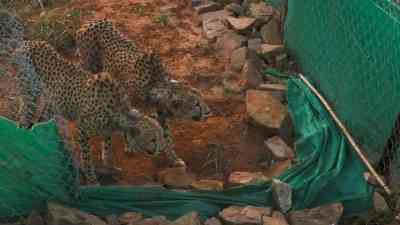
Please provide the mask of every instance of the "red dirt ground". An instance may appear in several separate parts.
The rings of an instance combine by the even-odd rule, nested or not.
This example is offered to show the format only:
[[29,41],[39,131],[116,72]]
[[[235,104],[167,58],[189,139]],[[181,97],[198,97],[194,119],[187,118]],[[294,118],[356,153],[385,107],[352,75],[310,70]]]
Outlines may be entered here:
[[[82,22],[87,20],[106,17],[114,21],[119,29],[129,38],[135,41],[138,46],[154,51],[160,55],[176,80],[184,80],[200,90],[215,115],[203,122],[183,121],[173,121],[171,125],[177,154],[185,160],[189,171],[201,178],[225,179],[230,172],[239,170],[252,171],[260,171],[261,167],[257,163],[265,153],[263,142],[267,135],[263,130],[249,126],[246,120],[246,110],[243,96],[226,96],[221,84],[224,63],[217,58],[214,52],[205,46],[207,42],[202,35],[201,27],[197,27],[194,23],[195,19],[192,11],[178,0],[165,1],[159,0],[128,0],[124,1],[116,0],[81,0],[65,5],[57,9],[61,12],[73,9],[81,9],[84,13]],[[116,150],[116,160],[119,167],[123,169],[123,173],[119,183],[124,184],[141,184],[152,183],[158,171],[165,167],[165,163],[158,164],[139,155],[127,156],[122,152],[123,140],[117,136],[114,140]],[[16,87],[8,85],[8,81],[0,80],[0,114],[13,118],[16,101],[12,103],[1,95]],[[202,169],[209,153],[214,149],[208,144],[217,144],[223,151],[221,161],[225,166],[221,174],[217,174],[211,165]],[[163,13],[167,13],[168,24],[164,25],[156,21]],[[96,150],[98,146],[95,141]],[[173,10],[168,10],[169,6]]]

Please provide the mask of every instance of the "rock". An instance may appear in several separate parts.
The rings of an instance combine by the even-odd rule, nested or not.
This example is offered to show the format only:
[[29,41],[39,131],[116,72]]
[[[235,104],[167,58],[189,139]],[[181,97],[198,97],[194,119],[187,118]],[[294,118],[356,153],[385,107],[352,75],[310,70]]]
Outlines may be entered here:
[[240,4],[233,2],[225,6],[225,10],[228,11],[232,12],[233,13],[238,16],[240,16],[244,14],[244,9]]
[[118,218],[119,223],[122,225],[129,225],[139,221],[143,219],[143,215],[141,213],[133,212],[127,212],[123,214]]
[[[376,178],[369,172],[365,172],[363,175],[365,180],[371,185],[376,186],[380,186]],[[381,176],[380,178],[385,182],[385,181],[384,177]]]
[[279,53],[284,52],[284,48],[283,45],[278,45],[262,44],[260,48],[260,49],[259,53],[265,56],[270,56]]
[[155,217],[142,220],[136,223],[132,223],[129,225],[170,225],[172,224],[171,221],[167,220],[168,219],[164,216],[159,216]]
[[377,192],[375,192],[374,195],[374,208],[377,213],[381,213],[390,212],[390,209],[385,199]]
[[242,79],[246,80],[246,88],[255,88],[259,86],[263,81],[263,70],[264,66],[262,61],[258,58],[257,54],[253,51],[248,51],[248,58],[245,64],[242,69],[241,73]]
[[282,38],[282,34],[280,30],[280,25],[278,21],[274,19],[272,19],[266,24],[262,26],[260,31],[261,35],[262,38],[265,43],[272,45],[280,45],[283,43]]
[[252,50],[258,53],[260,53],[261,52],[262,40],[261,38],[252,38],[254,39],[249,39],[248,42],[248,49]]
[[206,37],[211,41],[215,41],[215,39],[223,35],[227,30],[227,29],[221,20],[217,19],[212,19],[214,20],[207,20],[203,22],[203,30],[205,34]]
[[77,225],[75,224],[84,225],[107,225],[104,221],[93,215],[88,214],[77,209],[69,208],[53,203],[49,203],[48,208],[48,224],[51,225]]
[[272,17],[274,13],[274,11],[273,7],[266,4],[265,2],[261,1],[262,2],[254,3],[250,3],[248,10],[248,15],[256,19],[256,25],[257,27],[261,26],[266,23],[268,23]]
[[266,216],[265,215],[262,219],[263,221],[263,225],[289,225],[285,217],[281,212],[275,211],[272,213],[272,217]]
[[237,49],[245,45],[248,39],[244,36],[237,34],[233,32],[225,32],[223,35],[218,38],[216,43],[215,46],[220,56],[224,58],[226,62],[229,62],[232,52]]
[[199,216],[197,212],[192,212],[190,213],[185,215],[177,219],[177,220],[172,223],[174,225],[200,225],[202,224]]
[[106,220],[108,225],[120,225],[118,216],[114,215],[108,215],[110,216],[106,216]]
[[282,161],[289,159],[293,159],[295,156],[292,149],[278,136],[275,136],[271,138],[264,142],[267,148],[272,154],[275,160]]
[[281,211],[285,213],[291,209],[292,205],[292,189],[289,184],[288,184],[276,179],[273,179],[271,188],[274,200],[277,206]]
[[293,211],[289,213],[289,221],[291,225],[328,225],[337,224],[343,212],[343,208],[342,204],[338,203],[333,203],[335,204],[330,204],[312,209],[308,209],[299,211]]
[[211,41],[215,41],[216,38],[222,36],[227,30],[227,29],[221,20],[217,19],[212,19],[214,20],[208,20],[203,22],[203,30],[205,34],[206,37]]
[[45,223],[45,221],[40,214],[36,211],[32,211],[32,212],[29,216],[29,217],[25,219],[24,224],[27,225],[44,225]]
[[248,90],[246,94],[246,103],[247,113],[252,120],[259,125],[269,128],[274,129],[279,129],[285,117],[288,113],[287,107],[284,106],[278,99],[274,98],[270,92],[257,90]]
[[194,7],[195,12],[200,15],[201,14],[207,13],[210,12],[217,11],[222,9],[222,6],[219,4],[213,2],[209,2],[209,3],[196,6],[197,7]]
[[226,91],[238,94],[242,93],[246,89],[246,85],[245,83],[238,74],[233,74],[232,76],[228,76],[224,78],[223,82],[224,88]]
[[194,189],[206,191],[222,191],[224,187],[224,186],[223,182],[215,180],[200,180],[198,181],[194,181],[191,185]]
[[243,207],[236,206],[232,206],[225,209],[221,212],[219,214],[220,217],[223,222],[223,224],[230,225],[244,225],[261,224],[262,222],[262,217],[271,215],[271,209],[269,208],[249,206]]
[[242,47],[233,51],[232,54],[230,64],[231,69],[237,72],[240,72],[246,62],[248,51],[247,47]]
[[228,24],[236,31],[240,32],[249,31],[253,26],[256,20],[254,18],[244,17],[237,18],[233,17],[227,17]]
[[290,147],[294,148],[295,137],[295,133],[291,116],[288,113],[283,120],[279,129],[279,135]]
[[287,160],[285,161],[279,161],[275,163],[271,166],[268,167],[268,169],[264,174],[268,177],[275,177],[279,176],[285,172],[286,170],[290,168],[292,164],[291,160]]
[[178,167],[180,168],[169,168],[162,171],[158,174],[159,182],[163,183],[169,187],[176,188],[188,188],[194,180],[194,177],[186,172],[185,168]]
[[219,10],[217,11],[211,12],[200,14],[202,15],[198,15],[200,22],[203,23],[209,20],[216,20],[225,21],[227,17],[232,15],[232,12],[231,12],[224,10]]
[[218,219],[214,217],[207,219],[204,224],[205,225],[222,225],[221,221]]
[[234,185],[242,185],[253,184],[259,182],[271,180],[269,178],[264,175],[260,172],[253,172],[255,173],[247,172],[234,172],[232,173],[231,173],[228,179],[229,180],[229,184]]
[[271,95],[278,99],[281,103],[287,102],[286,96],[287,92],[287,85],[285,84],[278,84],[280,83],[271,84],[265,83],[267,84],[260,84],[257,89],[260,90],[270,91]]

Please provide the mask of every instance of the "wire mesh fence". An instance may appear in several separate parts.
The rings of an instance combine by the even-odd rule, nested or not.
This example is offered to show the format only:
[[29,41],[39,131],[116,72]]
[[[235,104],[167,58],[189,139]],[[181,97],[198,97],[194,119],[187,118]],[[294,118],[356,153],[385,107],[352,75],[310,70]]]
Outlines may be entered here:
[[[394,188],[400,174],[398,168],[397,154],[399,128],[396,121],[400,106],[398,102],[400,82],[399,77],[400,65],[397,61],[400,52],[397,44],[400,38],[400,28],[399,24],[400,12],[399,6],[393,1],[370,0],[364,1],[320,1],[316,0],[304,2],[289,1],[289,12],[285,29],[286,44],[294,55],[305,75],[309,77],[328,100],[344,123],[349,128],[356,139],[367,153],[369,158],[376,164],[379,171],[386,174],[388,180]],[[387,171],[391,171],[391,177]]]

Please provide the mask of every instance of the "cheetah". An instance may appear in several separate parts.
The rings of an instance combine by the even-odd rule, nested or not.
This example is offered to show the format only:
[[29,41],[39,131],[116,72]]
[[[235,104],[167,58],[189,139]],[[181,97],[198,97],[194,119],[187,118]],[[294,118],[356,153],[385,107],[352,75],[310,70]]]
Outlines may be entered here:
[[167,157],[174,165],[185,166],[184,161],[176,156],[176,154],[172,149],[172,141],[166,119],[173,118],[191,119],[197,121],[203,120],[211,115],[209,108],[202,99],[200,94],[197,90],[182,82],[178,82],[172,79],[170,74],[164,66],[160,58],[155,54],[142,51],[137,48],[134,42],[124,37],[114,26],[112,22],[106,19],[99,19],[101,20],[90,21],[84,24],[76,33],[77,53],[80,59],[81,66],[85,69],[93,73],[97,73],[103,71],[109,72],[115,79],[119,80],[133,105],[142,111],[155,115],[165,131],[168,144]]
[[24,41],[21,47],[16,50],[14,55],[17,72],[17,78],[24,104],[21,109],[20,126],[30,128],[34,121],[33,113],[38,110],[36,104],[38,96],[43,95],[45,99],[45,106],[40,120],[48,120],[57,116],[61,116],[67,120],[76,122],[78,129],[77,142],[80,147],[83,159],[81,168],[87,183],[94,186],[98,184],[90,151],[89,139],[94,136],[101,136],[105,139],[103,147],[103,162],[107,168],[112,165],[111,143],[111,134],[115,131],[122,132],[127,141],[126,152],[143,152],[149,154],[156,154],[165,148],[164,131],[156,120],[147,116],[132,108],[122,94],[118,83],[106,72],[93,75],[74,64],[66,60],[57,53],[54,48],[44,41]]

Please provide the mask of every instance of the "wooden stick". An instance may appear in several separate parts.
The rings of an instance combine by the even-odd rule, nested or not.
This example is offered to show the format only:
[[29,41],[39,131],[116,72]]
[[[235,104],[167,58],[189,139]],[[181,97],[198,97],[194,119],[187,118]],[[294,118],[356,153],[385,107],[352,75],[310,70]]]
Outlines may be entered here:
[[348,140],[362,161],[367,167],[370,172],[375,178],[378,182],[383,188],[388,195],[389,195],[393,194],[389,188],[378,174],[370,163],[367,158],[363,153],[361,149],[354,140],[353,138],[347,129],[338,118],[328,103],[324,98],[315,88],[302,74],[298,74],[300,78],[311,90],[319,99],[330,114],[336,123],[345,135]]

